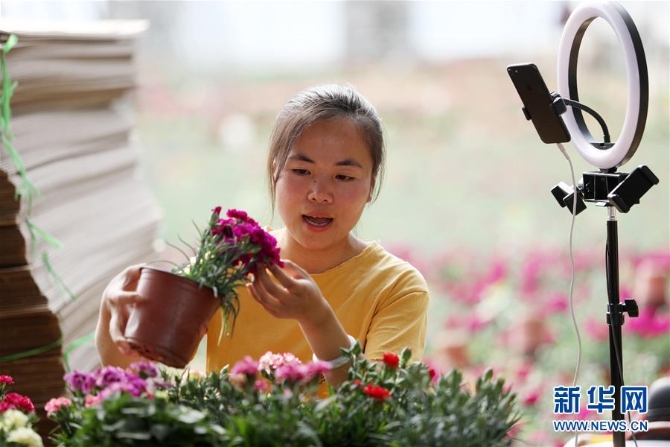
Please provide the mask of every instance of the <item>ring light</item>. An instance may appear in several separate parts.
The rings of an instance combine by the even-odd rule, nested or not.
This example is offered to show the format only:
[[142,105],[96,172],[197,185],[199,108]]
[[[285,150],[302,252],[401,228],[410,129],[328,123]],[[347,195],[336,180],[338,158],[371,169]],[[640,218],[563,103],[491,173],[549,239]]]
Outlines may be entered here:
[[625,9],[615,2],[588,2],[579,5],[569,17],[564,29],[558,51],[557,78],[559,93],[562,97],[578,102],[577,77],[577,64],[580,45],[587,28],[594,19],[601,17],[612,27],[624,50],[628,92],[626,112],[622,129],[617,141],[610,147],[595,142],[584,121],[581,111],[571,108],[562,116],[578,151],[587,162],[601,169],[605,170],[621,166],[633,156],[641,140],[646,121],[648,105],[648,76],[645,55],[640,36],[633,21]]

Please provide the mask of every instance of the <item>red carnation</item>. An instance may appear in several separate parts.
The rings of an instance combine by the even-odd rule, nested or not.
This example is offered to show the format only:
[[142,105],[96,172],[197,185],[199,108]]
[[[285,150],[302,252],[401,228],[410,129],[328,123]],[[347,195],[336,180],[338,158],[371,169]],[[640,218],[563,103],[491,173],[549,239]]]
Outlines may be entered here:
[[13,409],[17,409],[24,412],[34,412],[35,410],[31,400],[27,397],[16,393],[7,393],[5,397],[1,403],[0,401],[0,413],[3,413],[8,410]]
[[390,398],[391,394],[388,390],[380,386],[369,384],[363,389],[363,393],[377,400],[382,401],[386,399]]
[[384,353],[383,356],[383,363],[388,367],[392,369],[396,369],[399,365],[399,356],[393,353]]

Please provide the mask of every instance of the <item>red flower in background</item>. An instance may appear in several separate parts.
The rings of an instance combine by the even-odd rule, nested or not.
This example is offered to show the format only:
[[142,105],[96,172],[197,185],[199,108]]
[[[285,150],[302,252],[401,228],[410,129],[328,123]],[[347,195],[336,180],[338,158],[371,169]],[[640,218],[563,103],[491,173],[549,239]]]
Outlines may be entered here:
[[396,369],[399,365],[399,356],[394,353],[384,353],[383,356],[383,363],[388,367],[392,369]]
[[389,391],[383,387],[375,385],[369,384],[363,389],[363,393],[379,401],[382,401],[391,397],[391,395]]

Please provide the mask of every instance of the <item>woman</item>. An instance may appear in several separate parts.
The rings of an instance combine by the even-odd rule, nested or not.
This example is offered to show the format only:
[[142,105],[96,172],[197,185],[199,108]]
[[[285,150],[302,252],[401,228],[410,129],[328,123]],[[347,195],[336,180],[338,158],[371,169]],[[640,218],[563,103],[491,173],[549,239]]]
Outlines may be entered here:
[[[312,357],[332,362],[334,367],[328,379],[333,386],[346,379],[347,365],[340,348],[350,348],[357,339],[370,360],[381,360],[384,352],[399,352],[406,347],[411,348],[414,361],[422,358],[426,336],[426,315],[429,297],[425,280],[415,268],[384,250],[378,243],[363,241],[352,233],[366,205],[376,197],[382,177],[385,155],[381,123],[373,106],[350,86],[328,85],[305,90],[287,102],[277,118],[271,139],[267,167],[273,206],[277,208],[285,227],[272,232],[277,240],[285,266],[274,266],[258,273],[253,282],[240,292],[240,312],[236,321],[234,333],[218,342],[218,336],[207,337],[207,370],[215,371],[248,355],[256,359],[266,352],[291,352],[305,362]],[[130,351],[122,336],[129,310],[138,297],[135,291],[139,274],[139,265],[127,269],[111,281],[103,295],[96,337],[97,346],[103,363],[126,366],[136,354]],[[218,312],[209,325],[208,334],[219,334],[221,323]]]

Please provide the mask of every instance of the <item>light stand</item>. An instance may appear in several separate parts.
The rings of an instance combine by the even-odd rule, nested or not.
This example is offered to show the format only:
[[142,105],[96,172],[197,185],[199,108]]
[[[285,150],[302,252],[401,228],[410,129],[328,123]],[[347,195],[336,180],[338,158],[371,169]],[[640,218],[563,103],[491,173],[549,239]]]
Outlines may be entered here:
[[[658,180],[648,167],[641,165],[629,174],[617,172],[617,167],[621,166],[633,156],[641,140],[646,121],[648,105],[648,76],[645,55],[640,36],[633,21],[625,9],[616,2],[583,2],[575,9],[567,20],[559,47],[558,74],[559,93],[551,93],[546,105],[554,112],[548,117],[539,113],[532,117],[524,110],[527,119],[531,119],[543,141],[560,143],[572,140],[578,151],[586,161],[600,169],[600,171],[584,173],[581,184],[571,187],[561,182],[551,191],[561,207],[567,207],[571,213],[576,199],[575,215],[587,208],[584,202],[592,202],[607,208],[606,278],[607,282],[608,303],[606,316],[609,327],[610,366],[611,382],[615,389],[612,419],[616,421],[624,420],[624,416],[621,412],[621,389],[623,385],[622,328],[625,312],[631,317],[638,317],[638,305],[632,298],[620,303],[619,288],[618,236],[616,211],[627,213]],[[609,132],[603,119],[594,111],[578,102],[577,77],[577,64],[580,45],[586,31],[591,22],[600,16],[613,28],[624,50],[628,83],[628,95],[627,108],[622,130],[617,141],[612,144],[609,140]],[[545,129],[563,115],[567,135],[560,140],[550,141],[543,137],[541,130]],[[603,130],[604,142],[596,142],[590,133],[582,115],[581,110],[593,114]],[[615,447],[625,447],[625,432],[614,431],[613,442]],[[521,96],[524,89],[516,88]],[[530,91],[531,83],[525,86]],[[525,105],[533,104],[524,100]],[[528,98],[531,93],[524,93]],[[568,113],[567,106],[572,107]]]
[[[621,388],[624,384],[623,373],[622,330],[625,312],[631,317],[639,316],[638,304],[632,299],[627,299],[621,304],[619,293],[618,230],[616,215],[617,210],[626,214],[651,187],[659,182],[658,178],[644,165],[637,168],[630,174],[616,173],[614,168],[607,172],[588,172],[583,174],[582,185],[578,185],[576,215],[587,208],[583,201],[592,202],[608,208],[606,252],[606,274],[608,301],[606,317],[609,328],[610,378],[615,390],[612,420],[624,420],[624,415],[621,411]],[[571,213],[575,191],[563,183],[560,183],[551,190],[560,206],[568,208]],[[613,432],[614,447],[623,447],[625,443],[625,432]]]

